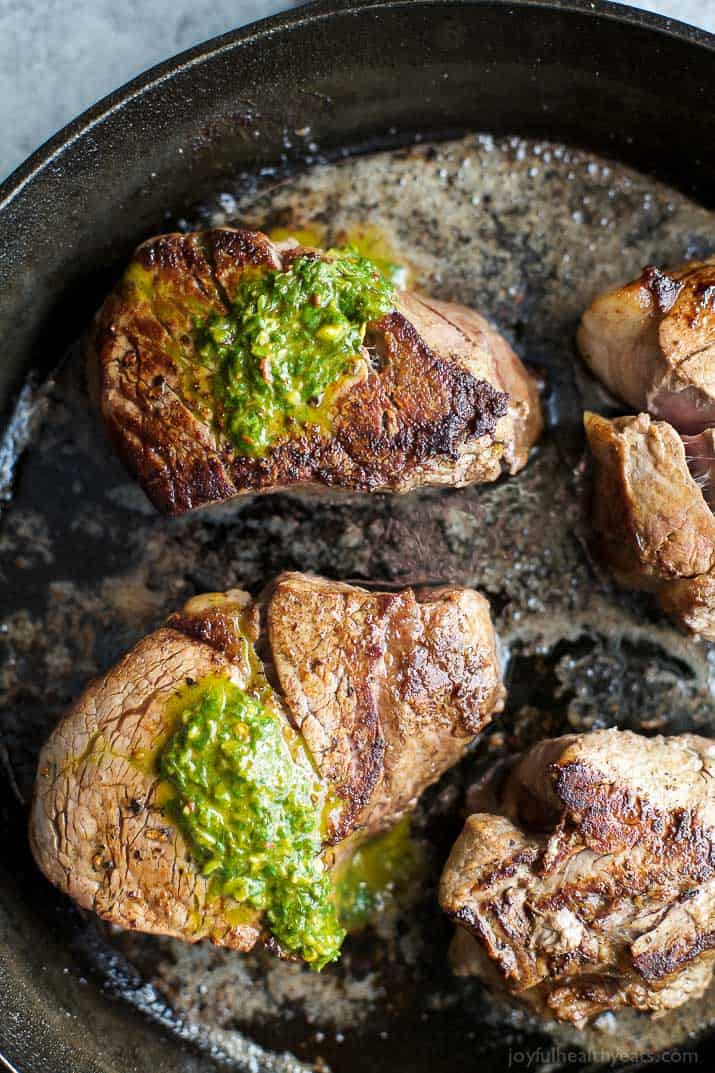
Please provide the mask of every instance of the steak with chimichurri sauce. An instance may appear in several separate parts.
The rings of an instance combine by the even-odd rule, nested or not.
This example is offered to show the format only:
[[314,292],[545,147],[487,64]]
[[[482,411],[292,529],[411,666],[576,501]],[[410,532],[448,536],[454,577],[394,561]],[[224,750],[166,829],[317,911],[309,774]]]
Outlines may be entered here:
[[174,514],[246,493],[301,487],[403,492],[422,485],[464,486],[521,470],[542,427],[536,385],[504,339],[475,311],[395,289],[375,264],[348,248],[323,251],[287,242],[275,243],[260,232],[219,228],[201,232],[162,235],[143,244],[96,318],[88,351],[90,375],[107,430],[121,457],[159,510]]
[[193,942],[203,938],[245,952],[261,938],[278,953],[303,959],[317,968],[337,957],[345,934],[336,879],[360,841],[391,826],[414,805],[421,792],[462,756],[469,743],[502,705],[504,694],[487,600],[473,590],[451,588],[379,593],[302,574],[283,574],[256,603],[242,590],[196,597],[86,690],[53,733],[40,756],[30,831],[35,858],[49,879],[84,907],[125,928],[174,936]]

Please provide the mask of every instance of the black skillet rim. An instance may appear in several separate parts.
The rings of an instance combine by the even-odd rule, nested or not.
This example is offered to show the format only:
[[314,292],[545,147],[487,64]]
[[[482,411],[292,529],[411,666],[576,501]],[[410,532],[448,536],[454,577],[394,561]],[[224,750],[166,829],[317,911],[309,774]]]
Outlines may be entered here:
[[[178,74],[223,52],[258,42],[263,38],[298,25],[328,19],[341,12],[413,7],[431,0],[316,0],[208,40],[154,66],[103,98],[48,139],[0,184],[0,214],[44,169],[58,162],[61,156],[71,151],[74,145],[120,108]],[[715,52],[715,35],[680,21],[607,0],[500,0],[506,9],[532,8],[570,12],[642,27]],[[477,6],[481,3],[493,4],[495,0],[466,0],[465,6]]]

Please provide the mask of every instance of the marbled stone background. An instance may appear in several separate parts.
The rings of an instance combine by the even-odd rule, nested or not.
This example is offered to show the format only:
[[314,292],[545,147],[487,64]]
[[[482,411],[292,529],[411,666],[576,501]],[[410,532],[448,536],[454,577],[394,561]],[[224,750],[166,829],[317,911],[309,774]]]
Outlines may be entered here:
[[[48,137],[92,103],[152,65],[190,46],[246,23],[292,6],[291,0],[0,0],[0,178],[5,176]],[[715,0],[650,0],[637,6],[715,30]]]

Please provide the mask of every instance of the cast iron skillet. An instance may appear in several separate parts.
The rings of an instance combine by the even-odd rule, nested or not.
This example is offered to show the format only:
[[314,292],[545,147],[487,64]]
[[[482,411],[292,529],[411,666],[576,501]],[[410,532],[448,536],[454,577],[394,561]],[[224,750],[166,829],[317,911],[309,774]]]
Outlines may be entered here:
[[[224,36],[162,65],[97,105],[44,146],[0,188],[0,319],[3,336],[0,401],[9,410],[17,386],[32,368],[46,372],[88,322],[117,266],[140,239],[161,229],[167,211],[176,216],[242,169],[254,170],[292,154],[284,145],[285,130],[308,126],[322,153],[375,148],[422,136],[445,137],[470,129],[535,136],[582,145],[667,180],[709,205],[715,204],[715,115],[711,102],[714,36],[612,4],[578,0],[347,2],[329,0]],[[27,851],[24,814],[3,785],[0,896],[0,1049],[20,1073],[107,1073],[137,1071],[201,1073],[226,1067],[78,979],[63,933],[61,908],[37,897],[39,879]],[[706,1068],[713,1049],[706,1041],[699,1052]],[[361,1069],[359,1055],[347,1056],[345,1068]]]

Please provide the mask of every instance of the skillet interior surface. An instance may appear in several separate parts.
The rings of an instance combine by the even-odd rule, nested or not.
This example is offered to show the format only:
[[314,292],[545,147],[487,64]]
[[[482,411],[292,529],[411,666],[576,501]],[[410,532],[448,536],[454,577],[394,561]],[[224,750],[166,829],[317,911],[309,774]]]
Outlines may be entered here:
[[[545,379],[550,430],[524,475],[491,488],[405,497],[319,501],[287,496],[252,501],[168,523],[154,516],[111,456],[89,410],[76,346],[50,380],[30,382],[11,428],[5,475],[28,442],[12,480],[0,535],[4,585],[3,730],[5,862],[2,891],[4,1046],[20,1070],[182,1070],[291,1068],[285,1049],[338,1070],[504,1068],[509,1056],[540,1048],[553,1065],[550,1037],[534,1025],[485,1003],[477,984],[452,981],[444,958],[450,931],[435,912],[430,884],[461,821],[464,790],[484,759],[569,727],[621,724],[655,732],[692,728],[711,733],[711,647],[683,640],[645,601],[617,594],[589,563],[582,517],[587,488],[579,423],[583,400],[604,410],[611,404],[580,371],[571,343],[577,313],[598,288],[654,259],[668,261],[712,251],[712,215],[674,190],[604,159],[538,137],[544,131],[635,161],[703,197],[713,170],[709,114],[692,117],[703,49],[606,8],[601,19],[564,5],[416,5],[283,18],[250,45],[277,79],[258,82],[258,61],[240,36],[151,92],[168,94],[164,114],[145,89],[117,108],[130,128],[133,108],[144,108],[143,162],[124,137],[123,193],[115,200],[113,113],[25,183],[5,204],[4,311],[10,325],[6,383],[34,364],[47,371],[79,332],[132,242],[162,227],[235,217],[251,225],[323,227],[330,238],[365,224],[378,228],[427,291],[473,304],[493,318]],[[415,825],[430,852],[423,899],[408,919],[351,944],[343,968],[320,979],[260,958],[237,961],[212,950],[108,934],[67,906],[40,878],[28,857],[24,821],[37,749],[62,709],[83,683],[192,592],[242,583],[255,590],[277,570],[294,567],[386,585],[445,580],[477,584],[490,595],[504,641],[511,702],[480,750],[429,795]],[[702,1007],[643,1041],[642,1023],[604,1022],[598,1035],[557,1034],[558,1046],[582,1062],[662,1046],[705,1024]],[[692,91],[686,129],[662,115],[664,88],[652,76],[667,51]],[[483,137],[430,149],[414,141],[469,126],[531,133],[532,139]],[[325,167],[342,135],[345,149],[402,143],[402,150]],[[182,78],[190,78],[194,119],[181,126]],[[687,140],[704,148],[698,166],[685,172],[681,149]],[[401,41],[400,93],[388,57],[388,42]],[[506,30],[517,9],[523,34],[518,49]],[[650,58],[635,90],[628,62],[643,69],[643,47]],[[148,147],[151,124],[164,138],[159,156]],[[43,229],[61,204],[57,242]],[[219,98],[227,66],[239,76]]]

